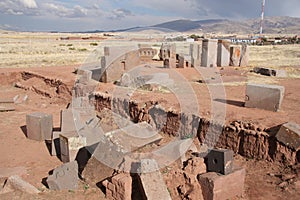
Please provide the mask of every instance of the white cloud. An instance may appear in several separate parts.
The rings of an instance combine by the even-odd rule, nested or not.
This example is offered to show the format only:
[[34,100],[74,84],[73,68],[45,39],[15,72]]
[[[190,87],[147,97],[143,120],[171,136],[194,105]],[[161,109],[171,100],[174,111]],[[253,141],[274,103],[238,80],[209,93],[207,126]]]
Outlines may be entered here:
[[84,17],[88,15],[88,10],[78,5],[73,6],[72,8],[68,8],[60,4],[49,3],[45,3],[42,5],[45,12],[48,13],[49,13],[55,16],[70,18],[75,18]]
[[36,2],[34,1],[36,0],[19,0],[23,5],[25,8],[37,8],[38,7]]
[[111,19],[121,19],[126,17],[127,16],[134,16],[132,12],[131,11],[126,9],[118,8],[119,9],[114,9],[111,13],[109,17]]

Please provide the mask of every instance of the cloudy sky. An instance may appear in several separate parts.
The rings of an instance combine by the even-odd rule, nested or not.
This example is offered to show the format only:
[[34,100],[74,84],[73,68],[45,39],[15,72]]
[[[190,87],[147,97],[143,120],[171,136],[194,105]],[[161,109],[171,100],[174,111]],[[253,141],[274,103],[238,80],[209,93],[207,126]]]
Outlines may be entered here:
[[[151,25],[177,19],[190,19],[195,20],[224,18],[237,20],[248,18],[256,18],[260,16],[262,0],[129,0],[33,0],[0,0],[0,29],[10,29],[28,31],[75,31],[98,30],[109,30],[140,26]],[[266,16],[285,16],[300,17],[300,0],[266,0]]]

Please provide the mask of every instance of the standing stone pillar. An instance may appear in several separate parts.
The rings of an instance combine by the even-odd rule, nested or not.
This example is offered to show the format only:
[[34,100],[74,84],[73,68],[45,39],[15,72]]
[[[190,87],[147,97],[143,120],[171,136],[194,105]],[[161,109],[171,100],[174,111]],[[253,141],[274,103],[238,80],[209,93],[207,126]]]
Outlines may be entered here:
[[207,39],[203,40],[202,48],[202,52],[201,65],[204,67],[216,67],[217,65],[217,49],[218,47],[217,40],[213,39]]
[[229,66],[230,58],[230,48],[228,43],[222,40],[218,40],[218,45],[217,62],[217,66],[223,67],[224,66]]

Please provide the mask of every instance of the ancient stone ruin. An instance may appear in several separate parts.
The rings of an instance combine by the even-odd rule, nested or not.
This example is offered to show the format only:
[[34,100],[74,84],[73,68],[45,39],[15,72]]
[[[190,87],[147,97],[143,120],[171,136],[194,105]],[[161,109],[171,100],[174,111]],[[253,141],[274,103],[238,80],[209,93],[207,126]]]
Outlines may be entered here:
[[[162,44],[159,52],[150,46],[140,45],[138,47],[104,48],[104,54],[97,65],[78,69],[78,78],[72,91],[73,97],[72,101],[66,109],[61,111],[61,120],[60,131],[53,130],[52,115],[45,113],[30,113],[26,115],[26,126],[28,139],[46,142],[50,148],[51,155],[59,158],[63,164],[52,170],[46,180],[47,186],[50,190],[76,190],[80,180],[90,184],[101,185],[107,199],[117,200],[122,199],[171,199],[175,196],[184,199],[202,199],[206,200],[221,199],[233,199],[243,195],[246,172],[244,168],[234,163],[234,155],[238,154],[246,157],[287,163],[292,165],[300,162],[300,126],[291,122],[281,125],[280,129],[275,132],[265,127],[260,127],[251,122],[233,121],[224,123],[178,109],[167,109],[150,99],[145,100],[130,99],[130,89],[134,88],[151,87],[151,91],[156,87],[155,83],[161,83],[166,87],[172,84],[169,73],[159,73],[155,75],[150,75],[147,70],[152,69],[146,63],[157,62],[164,68],[179,68],[196,67],[212,68],[219,66],[246,66],[249,58],[247,46],[233,46],[224,41],[212,40],[204,40],[190,45],[186,53],[177,53],[178,49],[175,44]],[[249,83],[246,88],[245,109],[264,109],[277,112],[281,109],[281,103],[284,98],[284,86],[261,85]],[[116,94],[101,92],[97,91],[97,85],[101,83],[114,83]],[[128,71],[132,70],[137,66],[144,66],[142,75],[136,76]],[[13,176],[9,182],[17,182],[16,185],[27,185]],[[175,188],[171,186],[170,177],[180,181]],[[36,193],[35,188],[27,186],[32,193]],[[167,148],[163,148],[166,141],[171,143]],[[177,166],[169,169],[170,163]]]

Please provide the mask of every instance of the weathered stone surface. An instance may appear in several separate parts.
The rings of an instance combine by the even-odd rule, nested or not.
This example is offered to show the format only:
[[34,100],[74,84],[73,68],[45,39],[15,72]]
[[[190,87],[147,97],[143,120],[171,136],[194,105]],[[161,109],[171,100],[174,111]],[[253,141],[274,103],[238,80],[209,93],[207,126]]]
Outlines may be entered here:
[[72,111],[72,109],[65,109],[67,110],[62,110],[61,113],[61,130],[62,132],[66,132],[75,131],[76,129],[76,127],[74,121],[77,120]]
[[153,130],[151,126],[147,123],[146,122],[142,122],[142,123],[135,124],[127,127],[110,132],[105,134],[109,139],[112,143],[118,146],[123,149],[124,152],[130,152],[134,150],[136,150],[148,144],[158,142],[163,138],[157,132]]
[[54,156],[60,155],[60,145],[59,134],[60,136],[61,132],[54,131],[52,136],[51,147],[51,155]]
[[40,191],[32,185],[20,178],[19,176],[15,175],[10,177],[9,177],[6,182],[5,187],[10,187],[17,190],[31,194],[36,194],[40,193]]
[[162,44],[160,52],[160,56],[161,58],[164,62],[164,67],[169,68],[176,68],[176,45],[174,44]]
[[67,162],[74,161],[76,157],[78,152],[81,148],[86,146],[86,138],[79,136],[78,136],[77,132],[76,132],[72,131],[74,132],[61,133],[60,136],[59,141],[60,139],[60,146],[61,158],[62,162],[66,163]]
[[181,113],[180,118],[180,124],[178,132],[181,138],[183,139],[187,138],[191,138],[196,137],[199,126],[200,121],[200,117],[197,116],[193,114],[189,113]]
[[290,122],[283,124],[280,129],[276,135],[277,140],[280,142],[293,149],[296,151],[300,149],[300,125],[297,124],[293,122]]
[[249,60],[249,49],[247,45],[248,44],[243,43],[241,49],[241,53],[239,66],[244,66],[244,67],[248,66]]
[[52,175],[48,176],[47,180],[46,180],[50,190],[63,190],[65,189],[69,190],[73,190],[77,189],[78,185],[78,165],[76,161],[72,161],[72,162],[67,163],[55,168]]
[[207,171],[211,172],[215,172],[220,173],[226,175],[232,172],[233,164],[233,152],[232,150],[222,149],[214,149],[210,151],[207,156]]
[[211,172],[204,174],[198,176],[198,179],[201,186],[204,200],[224,200],[231,199],[237,196],[241,196],[243,194],[245,177],[245,169],[235,169],[231,174],[225,175],[221,175],[214,172]]
[[126,200],[131,200],[132,186],[132,179],[130,175],[131,174],[125,173],[120,173],[122,174],[118,174],[112,177],[111,182],[107,181],[107,180],[102,183],[105,186],[106,190],[106,198],[112,200],[121,200],[119,199]]
[[186,166],[184,167],[184,171],[188,174],[192,174],[197,176],[199,174],[203,174],[207,172],[207,168],[205,162],[204,163],[204,158],[198,157],[194,157],[190,158],[190,159],[186,161]]
[[286,71],[285,70],[275,69],[266,68],[260,67],[255,67],[253,70],[253,72],[263,75],[268,76],[284,77],[287,77]]
[[238,66],[240,65],[241,51],[241,46],[235,45],[237,46],[231,46],[230,49],[230,66]]
[[216,67],[217,65],[217,53],[218,43],[217,45],[218,40],[208,39],[210,40],[207,39],[203,40],[202,49],[201,66],[206,67]]
[[114,168],[111,167],[106,165],[102,160],[98,160],[93,154],[92,156],[88,161],[82,172],[82,177],[90,184],[94,184],[94,185],[101,181],[105,180],[113,175],[114,171]]
[[53,126],[53,122],[52,115],[50,114],[36,112],[36,113],[27,114],[26,116],[26,120],[27,136],[30,139],[40,141],[47,140],[51,140]]
[[166,186],[163,180],[163,178],[159,170],[157,169],[159,169],[158,165],[155,160],[147,159],[142,159],[141,162],[139,178],[141,186],[142,186],[144,195],[143,196],[147,199],[151,200],[158,199],[171,200],[171,198]]
[[277,112],[276,111],[280,110],[281,105],[284,95],[284,90],[285,90],[283,86],[271,85],[250,84],[248,84],[246,88],[246,98],[245,107],[254,108],[258,108]]
[[191,62],[191,66],[194,67],[196,66],[197,67],[201,66],[201,62],[202,50],[202,41],[200,42],[196,42],[192,44],[190,44],[190,48]]
[[228,49],[227,44],[225,41],[219,40],[218,43],[217,61],[217,66],[223,67],[224,66],[229,66],[230,58],[230,49]]

